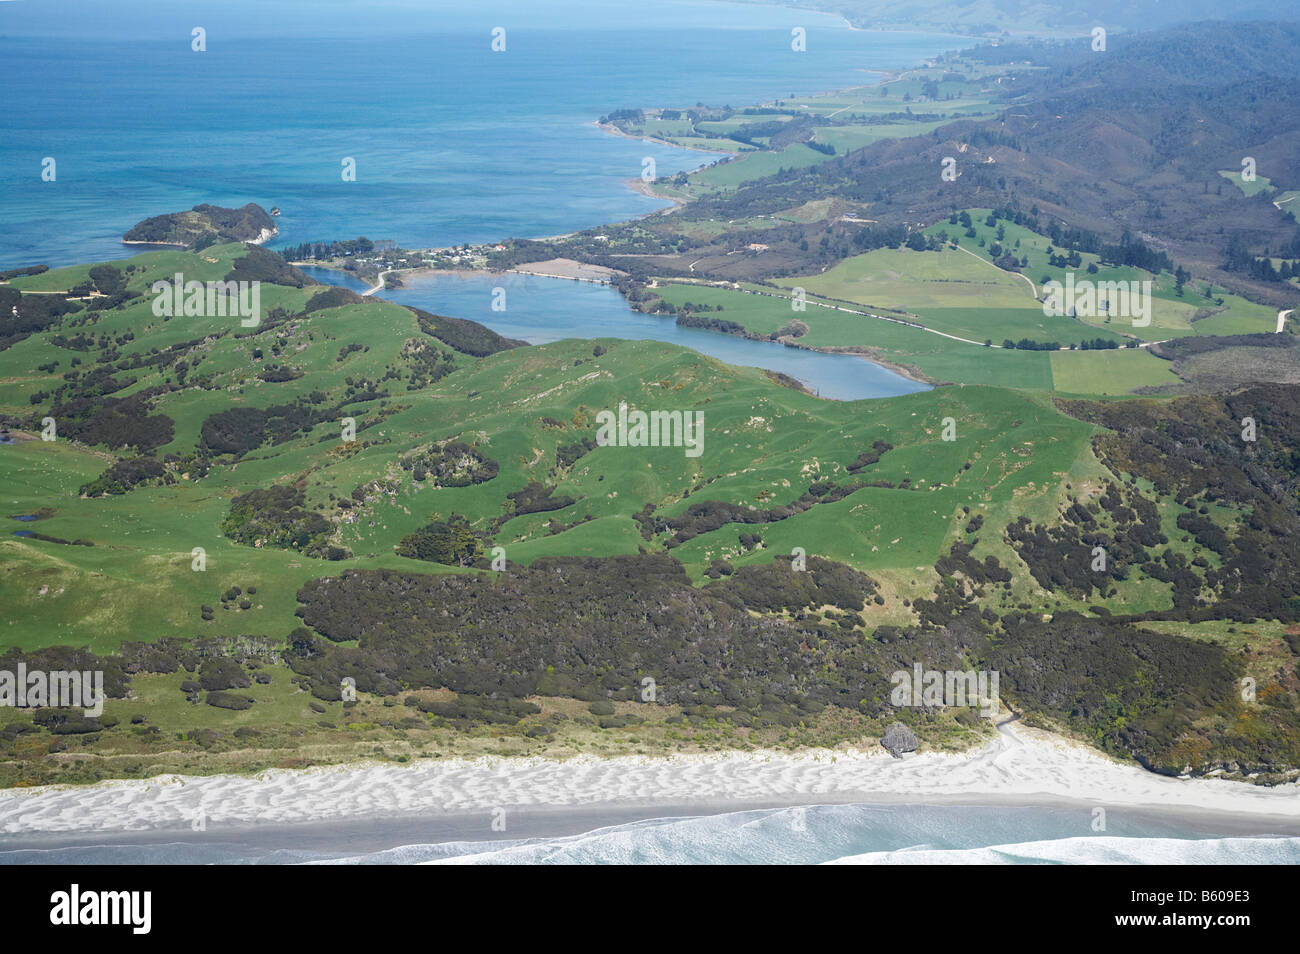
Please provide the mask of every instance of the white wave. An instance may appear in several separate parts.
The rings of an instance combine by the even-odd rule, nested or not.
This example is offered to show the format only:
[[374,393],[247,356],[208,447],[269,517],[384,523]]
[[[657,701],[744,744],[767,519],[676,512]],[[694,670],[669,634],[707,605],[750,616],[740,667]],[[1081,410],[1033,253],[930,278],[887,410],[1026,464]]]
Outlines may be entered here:
[[[657,818],[595,829],[578,835],[493,842],[453,842],[435,845],[406,845],[386,851],[317,863],[350,864],[812,864],[1300,864],[1300,837],[1233,838],[1080,836],[1050,837],[988,845],[978,844],[1019,830],[1060,831],[1074,822],[1072,814],[1040,807],[1009,813],[990,807],[894,807],[839,805],[753,811],[681,818]],[[901,843],[907,847],[864,851],[877,845]]]
[[903,865],[969,864],[976,865],[1074,864],[1093,865],[1292,865],[1300,863],[1300,838],[1226,838],[1214,839],[1124,838],[1099,836],[1081,837],[964,849],[940,849],[917,847],[899,850],[872,852],[838,858],[824,864]]
[[769,863],[806,862],[818,847],[806,835],[805,809],[780,809],[668,818],[653,818],[600,828],[577,835],[489,842],[454,842],[432,845],[407,845],[377,853],[317,862],[323,864],[595,864]]

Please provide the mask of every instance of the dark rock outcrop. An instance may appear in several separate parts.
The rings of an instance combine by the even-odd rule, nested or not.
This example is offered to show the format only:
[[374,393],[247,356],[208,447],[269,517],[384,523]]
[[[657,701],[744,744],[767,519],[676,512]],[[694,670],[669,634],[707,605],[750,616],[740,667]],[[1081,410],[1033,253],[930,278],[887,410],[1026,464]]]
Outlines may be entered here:
[[894,758],[901,758],[904,753],[916,751],[918,744],[917,736],[910,729],[901,723],[895,722],[888,726],[881,740],[882,746],[888,750]]

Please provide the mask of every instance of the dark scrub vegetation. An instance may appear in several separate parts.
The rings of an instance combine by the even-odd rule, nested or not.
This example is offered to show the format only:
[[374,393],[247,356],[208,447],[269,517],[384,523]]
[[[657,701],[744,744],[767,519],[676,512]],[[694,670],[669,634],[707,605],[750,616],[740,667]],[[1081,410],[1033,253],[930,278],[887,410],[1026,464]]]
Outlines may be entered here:
[[485,456],[472,446],[458,441],[448,441],[405,456],[398,462],[403,469],[411,471],[414,481],[438,487],[464,487],[485,482],[494,478],[500,470],[498,462]]
[[329,542],[334,525],[320,514],[306,509],[304,491],[294,486],[274,486],[269,488],[252,490],[233,499],[229,515],[222,523],[222,533],[239,543],[297,550],[308,555],[340,559],[344,553],[335,554]]

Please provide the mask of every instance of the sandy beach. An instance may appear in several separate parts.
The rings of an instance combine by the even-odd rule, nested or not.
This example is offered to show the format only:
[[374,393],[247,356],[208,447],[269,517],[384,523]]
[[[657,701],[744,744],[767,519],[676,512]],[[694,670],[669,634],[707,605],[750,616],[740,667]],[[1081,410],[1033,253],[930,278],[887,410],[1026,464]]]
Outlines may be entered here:
[[1300,828],[1300,785],[1268,788],[1221,780],[1183,780],[1156,775],[1036,730],[1007,724],[987,747],[963,754],[921,753],[896,760],[882,751],[834,751],[730,753],[668,757],[575,758],[567,761],[491,758],[423,762],[412,766],[384,764],[264,772],[256,776],[160,777],[148,780],[112,781],[85,787],[45,787],[0,793],[0,830],[11,836],[44,833],[141,832],[185,829],[200,812],[215,825],[292,824],[383,817],[465,815],[499,810],[576,809],[633,810],[649,818],[665,807],[698,804],[732,810],[758,804],[840,802],[904,803],[1066,801],[1113,809],[1123,807],[1183,813],[1230,813],[1236,823],[1253,816],[1261,829]]
[[588,264],[565,258],[555,258],[550,260],[534,262],[518,265],[507,271],[513,273],[602,284],[610,284],[613,277],[623,274],[611,268],[594,264]]

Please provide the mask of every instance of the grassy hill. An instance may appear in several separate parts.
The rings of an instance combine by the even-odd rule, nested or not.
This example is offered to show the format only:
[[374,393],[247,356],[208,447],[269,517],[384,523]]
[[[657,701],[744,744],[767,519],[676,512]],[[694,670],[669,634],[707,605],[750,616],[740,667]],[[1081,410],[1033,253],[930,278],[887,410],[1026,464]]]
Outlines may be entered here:
[[[205,629],[199,611],[229,586],[260,578],[259,604],[285,609],[313,565],[338,571],[306,556],[268,574],[283,555],[234,545],[220,530],[234,496],[253,487],[296,485],[304,492],[306,506],[331,520],[330,541],[356,555],[348,566],[410,566],[393,548],[436,515],[461,514],[479,531],[499,517],[506,494],[539,482],[576,501],[565,509],[514,516],[492,535],[514,563],[548,555],[607,556],[633,552],[646,543],[634,518],[648,503],[671,518],[707,485],[709,498],[763,508],[790,503],[806,490],[800,479],[843,479],[846,465],[878,438],[913,447],[880,472],[880,479],[910,479],[926,489],[924,509],[945,514],[974,499],[954,487],[974,484],[934,435],[951,414],[990,464],[1014,452],[1012,421],[1038,418],[1078,446],[1088,430],[1009,391],[940,391],[900,401],[833,403],[776,385],[760,370],[733,368],[665,343],[603,340],[511,349],[480,359],[451,351],[451,374],[412,390],[414,345],[431,342],[410,310],[375,299],[300,313],[320,290],[265,286],[264,300],[294,316],[253,334],[231,327],[228,318],[153,318],[146,298],[101,316],[93,327],[100,341],[131,334],[125,355],[167,355],[168,363],[133,370],[114,400],[152,393],[150,415],[172,420],[171,436],[149,455],[172,464],[171,481],[150,480],[124,494],[81,496],[115,459],[104,445],[26,440],[4,450],[9,509],[16,515],[54,508],[38,527],[47,536],[91,539],[96,547],[74,548],[9,537],[2,545],[29,565],[6,576],[6,604],[31,613],[8,620],[29,647],[57,639],[70,626],[104,649],[121,640],[166,634],[183,625],[235,635],[263,615],[222,614]],[[890,501],[913,493],[882,494],[876,487],[784,521],[781,538],[825,539],[825,522],[844,510],[859,514],[862,531],[834,544],[865,567],[932,564],[951,528],[927,521],[919,537],[902,531],[912,517]],[[622,402],[636,408],[702,410],[706,418],[706,454],[693,461],[679,448],[596,448],[561,466],[556,451],[591,437],[596,412]],[[59,349],[45,332],[0,354],[0,408],[37,417],[71,403],[50,393],[64,368],[96,361],[105,351]],[[315,393],[342,410],[282,442],[261,443],[243,455],[204,452],[204,424],[233,409],[264,409],[306,401]],[[463,441],[500,464],[497,477],[463,488],[422,486],[397,461],[439,441]],[[185,253],[151,253],[134,259],[131,284],[144,289],[159,274],[221,274],[240,246],[225,246],[209,262]],[[735,543],[721,530],[699,536],[679,555],[697,573]],[[147,587],[121,587],[142,565],[156,568]],[[194,546],[208,553],[207,575],[188,570]],[[341,417],[356,418],[357,441],[339,440]],[[275,384],[263,378],[268,368],[290,368],[297,376]],[[30,367],[37,357],[60,362],[48,373]],[[58,270],[39,277],[46,288],[61,283]],[[136,447],[118,447],[122,460],[135,460]],[[44,397],[36,413],[23,409],[33,396]],[[182,385],[177,363],[189,365]]]
[[[1008,701],[1038,720],[1165,771],[1207,771],[1230,760],[1280,778],[1294,767],[1295,677],[1281,640],[1300,614],[1293,564],[1279,558],[1262,571],[1257,554],[1293,546],[1295,467],[1286,450],[1300,434],[1286,389],[1222,401],[1054,404],[1048,390],[1099,389],[1092,378],[1144,380],[1145,351],[1095,351],[1081,370],[1056,363],[1086,356],[977,347],[917,329],[822,308],[834,319],[944,343],[953,370],[983,367],[989,382],[849,404],[820,400],[754,369],[734,368],[667,343],[600,340],[521,347],[478,325],[310,284],[268,251],[230,244],[16,278],[0,288],[10,314],[0,355],[0,410],[13,442],[0,444],[4,500],[0,584],[10,661],[107,667],[115,689],[104,718],[9,709],[2,714],[0,779],[13,783],[328,762],[372,754],[568,753],[819,744],[869,737],[900,717],[936,746],[965,746],[989,729],[965,710],[901,711],[889,706],[883,674],[921,659],[938,668],[1003,667]],[[247,329],[235,317],[155,315],[151,283],[179,272],[204,281],[239,275],[262,281],[263,321]],[[704,414],[703,451],[597,442],[599,413],[628,409]],[[733,289],[661,286],[723,309],[769,334],[790,303]],[[1140,623],[1275,620],[1246,642],[1249,658]],[[1250,671],[1277,703],[1257,714],[1223,687]],[[1246,465],[1231,442],[1232,422],[1252,413],[1264,437]],[[1080,569],[1098,540],[1113,549],[1114,567],[1097,578]],[[997,360],[1037,369],[1038,383],[1013,382]],[[809,337],[842,332],[808,308]],[[645,676],[663,686],[657,702],[639,696]],[[1196,428],[1222,435],[1193,454]],[[358,700],[340,696],[342,678],[356,679]],[[1177,446],[1154,444],[1166,418]]]

